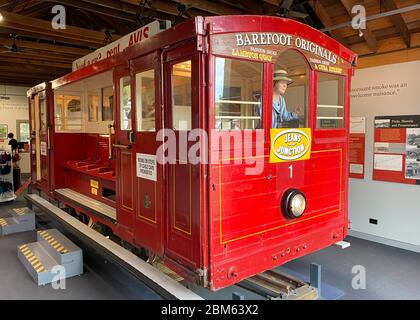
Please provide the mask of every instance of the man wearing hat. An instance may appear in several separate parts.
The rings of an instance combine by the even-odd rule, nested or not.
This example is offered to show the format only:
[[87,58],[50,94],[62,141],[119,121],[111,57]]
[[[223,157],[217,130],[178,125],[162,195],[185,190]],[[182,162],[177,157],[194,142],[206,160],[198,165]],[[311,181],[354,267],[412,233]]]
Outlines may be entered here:
[[289,78],[286,70],[280,69],[274,71],[273,82],[273,89],[272,112],[272,128],[280,128],[282,122],[285,122],[293,120],[298,119],[299,115],[301,111],[299,107],[295,109],[295,112],[290,112],[287,110],[286,103],[284,96],[288,87],[293,81],[293,80]]

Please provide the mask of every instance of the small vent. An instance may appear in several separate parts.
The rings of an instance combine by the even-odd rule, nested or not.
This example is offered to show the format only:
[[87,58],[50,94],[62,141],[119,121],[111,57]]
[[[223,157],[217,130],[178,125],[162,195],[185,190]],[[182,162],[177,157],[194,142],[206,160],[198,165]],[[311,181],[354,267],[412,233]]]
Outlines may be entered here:
[[370,218],[369,221],[370,225],[371,224],[377,225],[378,224],[378,220],[376,219]]

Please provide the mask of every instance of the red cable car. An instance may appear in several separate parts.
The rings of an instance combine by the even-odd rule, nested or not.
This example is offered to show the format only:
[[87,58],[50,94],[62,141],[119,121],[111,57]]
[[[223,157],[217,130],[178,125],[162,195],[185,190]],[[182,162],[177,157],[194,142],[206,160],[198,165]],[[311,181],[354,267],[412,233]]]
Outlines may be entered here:
[[136,248],[143,248],[151,260],[158,258],[179,275],[212,290],[217,290],[342,240],[347,234],[349,99],[350,83],[357,57],[353,52],[317,30],[292,20],[265,16],[223,16],[192,19],[161,32],[106,59],[95,62],[51,82],[35,87],[28,91],[32,136],[31,146],[33,187],[49,198],[57,200],[86,223],[118,238]]

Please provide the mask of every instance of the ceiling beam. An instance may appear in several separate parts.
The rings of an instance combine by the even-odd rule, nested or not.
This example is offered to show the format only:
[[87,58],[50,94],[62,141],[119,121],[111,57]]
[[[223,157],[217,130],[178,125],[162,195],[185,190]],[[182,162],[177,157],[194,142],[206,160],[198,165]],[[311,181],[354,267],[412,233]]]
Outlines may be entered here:
[[[376,51],[377,49],[377,41],[376,37],[372,32],[366,23],[366,29],[362,29],[363,36],[368,46],[372,51]],[[351,18],[353,17],[352,8],[359,3],[355,0],[341,0],[342,5],[343,5]]]
[[[61,45],[50,44],[31,41],[21,40],[18,38],[16,42],[18,48],[25,48],[43,51],[47,51],[72,55],[77,57],[86,55],[93,51],[81,48],[72,47]],[[0,37],[0,45],[4,45],[11,46],[14,41],[8,37]],[[1,52],[1,47],[0,50]]]
[[[66,29],[54,30],[51,25],[51,21],[48,21],[20,15],[8,12],[2,12],[4,19],[2,23],[2,29],[9,29],[16,30],[16,32],[21,31],[32,34],[36,34],[40,38],[44,39],[62,41],[60,42],[76,43],[90,47],[99,47],[103,45],[104,35],[102,32],[71,26],[67,26]],[[119,38],[118,36],[114,36],[115,38]]]
[[[320,20],[324,26],[325,27],[330,27],[334,25],[334,24],[329,14],[323,5],[318,1],[310,0],[309,3],[311,7]],[[331,34],[334,39],[338,41],[344,45],[346,45],[346,42],[339,32],[335,30],[329,32],[331,33]]]
[[[189,5],[194,8],[211,13],[217,15],[237,15],[245,13],[243,11],[225,4],[219,3],[213,1],[205,0],[173,0],[174,2],[179,3],[186,5]],[[153,1],[152,4],[153,6]]]
[[[178,16],[178,11],[175,3],[171,4],[171,3],[160,0],[153,0],[152,5],[153,9],[169,14],[173,16]],[[199,16],[203,16],[208,15],[208,12],[196,9],[197,8],[191,8],[188,12],[192,17]],[[130,4],[136,6],[136,11],[138,6],[139,1],[137,0],[121,0],[117,2],[119,3]],[[108,0],[99,0],[97,4],[102,4],[106,3],[108,6],[110,1],[114,3],[115,5],[116,1]],[[92,0],[87,0],[90,1]]]
[[[411,39],[410,32],[401,14],[397,14],[389,17],[397,29],[401,37],[404,41],[408,48],[410,48],[411,44]],[[394,0],[382,0],[382,5],[387,9],[385,10],[390,11],[398,9],[396,5]]]
[[52,61],[39,60],[31,58],[25,58],[9,56],[8,57],[0,55],[0,63],[5,62],[10,64],[17,65],[21,64],[24,65],[29,65],[27,64],[33,65],[42,66],[46,68],[57,68],[71,70],[73,64],[69,63],[64,63],[60,62]]

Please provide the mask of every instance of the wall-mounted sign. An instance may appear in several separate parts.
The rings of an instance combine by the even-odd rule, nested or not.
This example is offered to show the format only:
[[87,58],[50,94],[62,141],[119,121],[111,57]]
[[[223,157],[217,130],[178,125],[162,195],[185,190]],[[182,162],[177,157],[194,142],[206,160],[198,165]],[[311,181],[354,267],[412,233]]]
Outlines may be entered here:
[[375,117],[375,133],[374,156],[374,164],[373,179],[378,180],[405,183],[410,184],[420,184],[420,115],[406,115],[402,116],[387,116]]
[[137,177],[142,178],[153,181],[157,181],[157,165],[156,156],[154,155],[138,153],[136,155],[136,159]]
[[303,160],[309,159],[311,152],[311,128],[301,128],[299,129],[271,129],[270,133],[271,137],[270,163],[285,162]]
[[41,141],[40,144],[40,154],[43,156],[47,156],[47,143],[45,141]]
[[6,124],[0,124],[0,139],[2,140],[6,140],[8,137],[8,125]]
[[340,74],[345,74],[350,64],[329,50],[311,41],[291,34],[279,33],[231,33],[212,36],[212,49],[213,53],[227,56],[257,61],[275,63],[282,52],[290,48],[296,49],[305,54],[308,58],[310,64],[313,69],[325,72]]
[[350,126],[349,149],[349,163],[350,161],[349,177],[352,178],[364,179],[365,165],[365,149],[366,121],[365,117],[350,117]]
[[171,27],[171,21],[158,21],[156,20],[121,38],[105,46],[100,48],[93,52],[73,62],[72,67],[73,71],[80,69],[86,66],[97,62],[115,55],[121,52],[128,47],[132,46],[141,42],[149,38],[158,33]]

